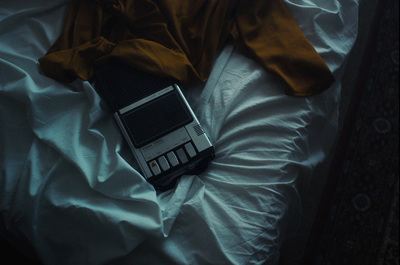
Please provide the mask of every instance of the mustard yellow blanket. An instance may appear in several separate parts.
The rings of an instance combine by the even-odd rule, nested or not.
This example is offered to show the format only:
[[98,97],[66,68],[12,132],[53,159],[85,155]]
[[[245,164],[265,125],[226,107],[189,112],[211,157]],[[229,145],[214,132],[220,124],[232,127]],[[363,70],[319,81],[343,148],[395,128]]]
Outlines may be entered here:
[[330,70],[306,38],[282,0],[194,0],[72,0],[62,34],[45,55],[39,61],[45,74],[57,80],[70,82],[77,77],[89,81],[97,67],[104,65],[115,59],[125,62],[134,67],[162,76],[172,77],[189,86],[207,80],[217,52],[227,41],[232,41],[238,49],[258,62],[269,72],[283,80],[286,85],[285,94],[296,96],[307,96],[323,91],[333,83],[334,78]]

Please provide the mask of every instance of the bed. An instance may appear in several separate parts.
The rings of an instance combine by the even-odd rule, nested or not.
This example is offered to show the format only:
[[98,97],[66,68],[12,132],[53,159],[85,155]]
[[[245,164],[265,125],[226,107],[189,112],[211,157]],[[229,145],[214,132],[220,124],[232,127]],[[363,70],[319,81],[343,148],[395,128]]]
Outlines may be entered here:
[[342,76],[345,70],[346,60],[357,36],[358,0],[288,0],[284,1],[305,35],[333,73],[336,81],[330,88],[322,93],[307,97],[296,97],[285,95],[282,82],[262,69],[258,63],[243,54],[230,44],[219,51],[207,82],[183,90],[189,102],[215,147],[215,158],[203,173],[196,175],[183,175],[173,189],[161,192],[144,180],[112,116],[90,82],[78,79],[70,83],[58,82],[44,75],[38,64],[38,59],[43,56],[61,33],[69,4],[68,0],[48,1],[0,1],[0,204],[2,236],[26,254],[38,259],[44,264],[278,264],[281,244],[296,232],[301,214],[302,198],[307,192],[315,167],[324,161],[332,148],[338,129],[338,123]]

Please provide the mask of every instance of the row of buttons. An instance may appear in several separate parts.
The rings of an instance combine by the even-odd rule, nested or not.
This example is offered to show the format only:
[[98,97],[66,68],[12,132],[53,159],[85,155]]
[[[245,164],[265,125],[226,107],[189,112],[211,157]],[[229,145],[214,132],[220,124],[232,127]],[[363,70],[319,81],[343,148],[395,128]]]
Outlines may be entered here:
[[[166,171],[170,169],[172,165],[173,168],[181,163],[184,164],[188,162],[188,158],[186,154],[186,152],[188,154],[190,158],[193,158],[197,154],[192,144],[190,142],[186,144],[185,143],[184,147],[178,149],[174,152],[175,151],[172,151],[168,153],[164,156],[164,155],[150,162],[149,163],[150,168],[152,171],[154,175],[159,175],[162,171]],[[185,154],[184,148],[186,150]],[[179,162],[178,160],[179,157]]]

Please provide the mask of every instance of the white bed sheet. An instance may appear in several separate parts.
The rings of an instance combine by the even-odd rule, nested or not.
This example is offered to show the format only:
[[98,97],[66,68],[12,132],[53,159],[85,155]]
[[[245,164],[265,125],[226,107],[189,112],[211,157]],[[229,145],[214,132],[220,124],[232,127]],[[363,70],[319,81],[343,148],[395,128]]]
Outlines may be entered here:
[[340,82],[346,60],[357,35],[358,0],[285,0],[306,35],[334,73],[337,81],[331,88],[322,94],[306,98],[294,98],[283,95],[283,85],[264,71],[254,62],[243,56],[231,46],[225,47],[217,58],[209,81],[204,85],[184,90],[189,101],[216,148],[216,158],[202,175],[183,176],[175,190],[158,194],[135,170],[136,166],[107,108],[89,83],[78,80],[70,84],[59,83],[41,74],[37,62],[60,34],[69,1],[39,0],[0,1],[0,212],[7,230],[18,240],[27,239],[44,264],[278,264],[279,248],[288,235],[294,233],[301,214],[301,194],[306,192],[314,167],[327,156],[337,131]]

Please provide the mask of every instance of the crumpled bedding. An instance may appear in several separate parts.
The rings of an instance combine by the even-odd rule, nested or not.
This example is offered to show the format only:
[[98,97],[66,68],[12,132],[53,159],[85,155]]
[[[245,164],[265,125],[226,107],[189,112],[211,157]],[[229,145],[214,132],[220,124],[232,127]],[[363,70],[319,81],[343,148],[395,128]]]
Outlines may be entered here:
[[258,64],[245,56],[231,46],[227,46],[219,53],[208,81],[203,85],[183,89],[197,116],[216,147],[216,157],[205,172],[199,175],[184,175],[174,190],[158,193],[142,178],[109,110],[89,82],[77,80],[71,83],[59,83],[45,76],[40,72],[37,59],[44,54],[60,34],[69,1],[34,1],[2,2],[0,12],[0,208],[3,227],[0,231],[6,231],[9,239],[22,245],[26,241],[44,264],[278,264],[280,247],[287,237],[295,233],[301,213],[301,195],[306,193],[314,167],[322,162],[331,148],[337,129],[342,74],[345,69],[345,62],[357,35],[358,0],[320,1],[316,0],[284,1],[303,31],[332,71],[337,81],[325,92],[312,97],[296,98],[284,95],[281,82],[265,72]]
[[45,74],[59,81],[71,81],[78,77],[84,80],[90,80],[95,70],[114,60],[120,60],[137,69],[178,80],[185,85],[190,86],[207,80],[217,51],[228,39],[239,49],[258,62],[269,72],[286,82],[285,92],[290,95],[307,96],[321,92],[330,87],[334,79],[329,69],[304,35],[282,0],[268,1],[258,0],[248,1],[242,0],[216,1],[198,0],[194,3],[183,0],[166,1],[130,0],[121,1],[107,0],[72,0],[61,35],[39,61],[41,68]]

